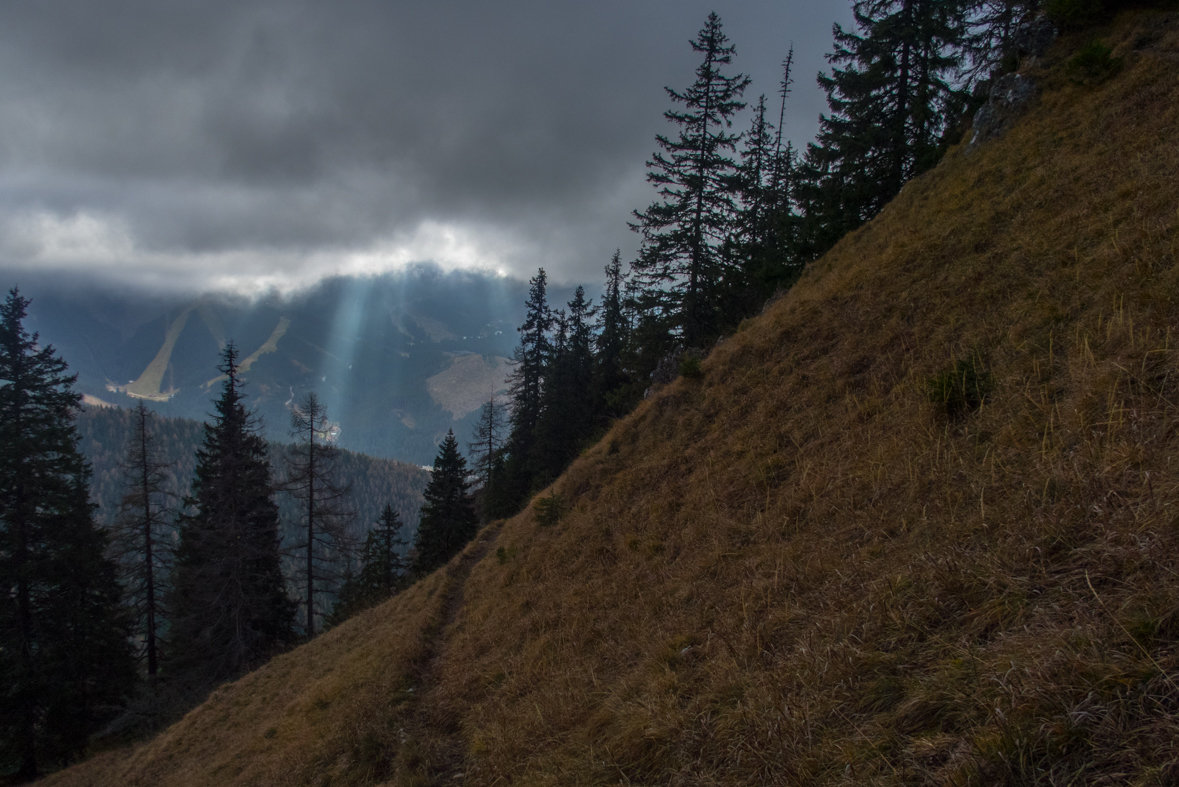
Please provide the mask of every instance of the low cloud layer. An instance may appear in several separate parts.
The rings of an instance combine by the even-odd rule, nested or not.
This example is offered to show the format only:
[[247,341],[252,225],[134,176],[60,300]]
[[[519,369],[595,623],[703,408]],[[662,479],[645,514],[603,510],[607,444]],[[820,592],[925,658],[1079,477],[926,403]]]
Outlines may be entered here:
[[[621,0],[572,4],[519,0],[497,4],[462,0],[404,3],[370,0],[181,3],[156,0],[42,0],[4,5],[0,15],[0,267],[12,278],[58,270],[170,289],[294,290],[332,273],[372,273],[422,261],[526,276],[543,264],[557,281],[596,281],[615,247],[631,253],[637,241],[625,226],[630,212],[652,201],[643,165],[654,149],[654,134],[666,131],[664,85],[682,89],[691,82],[698,57],[688,46],[714,5],[691,0]],[[824,97],[813,85],[835,21],[847,22],[850,12],[843,0],[821,3],[761,1],[715,6],[738,53],[732,68],[755,78],[747,99],[776,92],[782,58],[793,41],[798,63],[786,132],[800,145],[813,135]]]

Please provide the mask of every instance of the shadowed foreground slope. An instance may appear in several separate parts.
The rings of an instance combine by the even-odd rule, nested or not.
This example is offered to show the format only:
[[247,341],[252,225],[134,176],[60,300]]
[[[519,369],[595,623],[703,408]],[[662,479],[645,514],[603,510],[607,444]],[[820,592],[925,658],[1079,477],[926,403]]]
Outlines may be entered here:
[[[959,784],[1174,783],[1179,777],[1179,369],[1171,332],[1179,325],[1179,189],[1179,17],[1146,13],[1100,32],[1126,62],[1116,78],[1095,87],[1071,83],[1063,65],[1081,41],[1062,40],[1034,73],[1044,92],[1009,134],[966,155],[960,148],[807,272],[799,286],[711,353],[700,379],[681,379],[644,402],[557,481],[566,511],[558,523],[542,528],[530,511],[507,522],[467,579],[461,559],[400,597],[224,689],[163,736],[132,751],[109,753],[49,780],[53,784],[753,784]],[[982,409],[954,419],[930,399],[928,383],[960,360],[994,383]],[[454,584],[466,585],[455,620],[438,634]],[[429,652],[430,681],[412,693]],[[466,750],[431,745],[434,734]]]

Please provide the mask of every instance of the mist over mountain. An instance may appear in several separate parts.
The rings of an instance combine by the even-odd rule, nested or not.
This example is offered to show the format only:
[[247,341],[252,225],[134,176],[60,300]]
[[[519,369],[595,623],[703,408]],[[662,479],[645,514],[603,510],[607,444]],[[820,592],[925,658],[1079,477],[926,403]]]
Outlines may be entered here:
[[[504,392],[528,283],[478,272],[444,272],[433,266],[418,266],[372,278],[333,278],[295,296],[250,299],[221,294],[185,296],[78,286],[62,279],[9,282],[32,300],[27,321],[43,342],[53,345],[78,376],[77,389],[89,402],[129,407],[143,400],[160,415],[204,420],[217,389],[219,352],[231,340],[239,348],[246,391],[269,439],[287,440],[291,406],[310,391],[327,404],[330,420],[339,426],[336,441],[342,448],[423,465],[432,463],[439,441],[452,427],[462,443],[469,438],[481,401]],[[552,289],[554,304],[569,299],[572,290]]]

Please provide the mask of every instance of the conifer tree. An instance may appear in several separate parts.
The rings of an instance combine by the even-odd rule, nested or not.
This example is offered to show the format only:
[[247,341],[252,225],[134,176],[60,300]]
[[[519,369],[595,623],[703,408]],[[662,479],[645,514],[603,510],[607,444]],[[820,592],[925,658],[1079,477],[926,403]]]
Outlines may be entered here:
[[670,99],[684,108],[666,111],[665,118],[679,128],[676,138],[660,135],[656,138],[660,149],[648,163],[648,179],[659,190],[659,200],[643,211],[636,211],[631,227],[643,236],[642,249],[632,268],[644,287],[644,313],[664,319],[686,347],[696,347],[716,333],[720,316],[722,280],[732,263],[722,254],[735,211],[734,177],[736,165],[732,157],[739,136],[729,132],[734,115],[745,106],[740,97],[750,81],[743,75],[726,76],[721,69],[731,63],[735,47],[728,45],[718,16],[712,12],[691,48],[704,56],[692,86],[682,93],[666,87]]
[[408,543],[401,537],[402,521],[390,505],[386,505],[376,527],[369,531],[361,552],[361,569],[358,575],[352,573],[350,568],[346,569],[344,580],[330,615],[326,619],[328,625],[337,625],[356,613],[380,603],[395,594],[404,585],[408,569],[408,563],[402,555],[402,548]]
[[533,462],[533,487],[545,486],[556,478],[577,454],[593,429],[593,410],[592,391],[594,366],[592,325],[591,321],[596,311],[585,297],[584,287],[578,286],[573,299],[568,302],[569,312],[560,311],[557,322],[558,328],[552,359],[545,376],[541,418],[538,424],[538,433]]
[[506,425],[503,410],[497,403],[493,396],[482,405],[473,440],[468,443],[468,449],[473,459],[472,468],[476,481],[480,488],[487,490],[493,483],[493,476],[498,457],[503,446],[503,433]]
[[[1014,38],[1019,25],[1030,17],[1041,4],[1038,0],[967,0],[968,33],[962,43],[967,63],[964,73],[968,87],[988,79],[1003,67],[1004,60],[1014,61]],[[1016,64],[1011,61],[1010,68]]]
[[305,616],[305,637],[310,640],[315,634],[315,594],[333,588],[341,577],[337,567],[351,547],[347,530],[351,517],[345,506],[349,488],[338,481],[336,466],[340,452],[328,441],[329,427],[326,406],[310,391],[291,412],[291,434],[297,440],[287,451],[287,475],[284,487],[298,502],[303,518],[301,525],[304,540],[292,550],[303,553],[300,562],[303,568]]
[[255,667],[293,642],[294,604],[286,595],[280,564],[280,539],[277,507],[273,499],[274,487],[266,444],[255,421],[246,410],[238,370],[236,347],[231,343],[225,348],[219,369],[224,376],[222,394],[214,406],[213,422],[205,424],[203,445],[198,451],[191,496],[185,500],[186,510],[180,517],[176,567],[169,606],[172,624],[167,663],[170,673],[197,694],[214,684],[235,677]]
[[88,489],[89,467],[78,450],[73,417],[80,401],[64,361],[22,326],[29,302],[13,288],[0,308],[0,686],[0,774],[13,774],[18,781],[31,780],[46,766],[64,764],[78,755],[109,712],[121,702],[134,679],[134,667],[121,605],[116,566],[104,556],[108,539],[94,524]]
[[134,616],[136,640],[141,642],[140,660],[146,670],[149,685],[154,687],[157,675],[160,649],[159,636],[165,621],[164,599],[167,579],[171,564],[172,544],[170,537],[169,498],[166,489],[170,465],[163,460],[152,427],[152,414],[141,401],[131,412],[131,432],[127,448],[127,457],[122,467],[124,492],[113,532],[113,549],[122,570],[122,578]]
[[820,74],[817,81],[826,92],[831,113],[821,117],[818,143],[808,148],[809,193],[806,198],[816,254],[875,214],[899,192],[906,180],[934,165],[943,151],[947,130],[963,106],[964,96],[953,84],[960,62],[960,50],[965,34],[965,5],[963,0],[858,0],[852,5],[858,31],[848,32],[834,25],[835,52],[827,56],[833,67],[831,75]]
[[532,459],[534,452],[537,425],[541,416],[544,375],[550,361],[552,350],[549,334],[553,324],[553,316],[546,299],[547,277],[542,267],[531,281],[524,324],[519,328],[520,342],[514,353],[514,366],[510,380],[512,403],[511,428],[507,443],[503,479],[505,499],[509,508],[515,508],[531,490]]
[[605,269],[606,279],[596,330],[593,378],[593,406],[594,416],[599,422],[623,415],[631,405],[624,391],[629,381],[624,358],[629,340],[630,326],[625,311],[625,293],[626,283],[622,268],[620,251],[616,250],[610,262]]
[[376,527],[368,532],[362,552],[362,567],[358,580],[364,595],[376,603],[393,595],[402,585],[408,566],[400,551],[408,544],[401,536],[402,524],[400,516],[387,504]]
[[424,500],[414,544],[413,573],[419,576],[426,574],[444,564],[473,538],[478,528],[478,521],[468,489],[466,462],[460,453],[452,429],[444,439],[434,463],[432,474],[423,494]]

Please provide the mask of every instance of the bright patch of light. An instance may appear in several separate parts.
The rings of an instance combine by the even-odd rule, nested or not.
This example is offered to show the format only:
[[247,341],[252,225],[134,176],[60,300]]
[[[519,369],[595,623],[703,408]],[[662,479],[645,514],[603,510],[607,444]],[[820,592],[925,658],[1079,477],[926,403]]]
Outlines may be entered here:
[[493,228],[425,221],[408,231],[396,232],[360,248],[321,248],[306,250],[274,248],[252,248],[207,252],[150,249],[140,245],[126,224],[117,217],[88,212],[64,216],[42,211],[7,216],[0,228],[0,253],[18,267],[44,272],[83,273],[121,279],[131,284],[150,288],[217,290],[252,296],[276,292],[283,295],[305,289],[330,276],[373,276],[404,269],[415,264],[432,263],[447,271],[462,269],[509,275],[517,261],[529,251],[518,239]]

